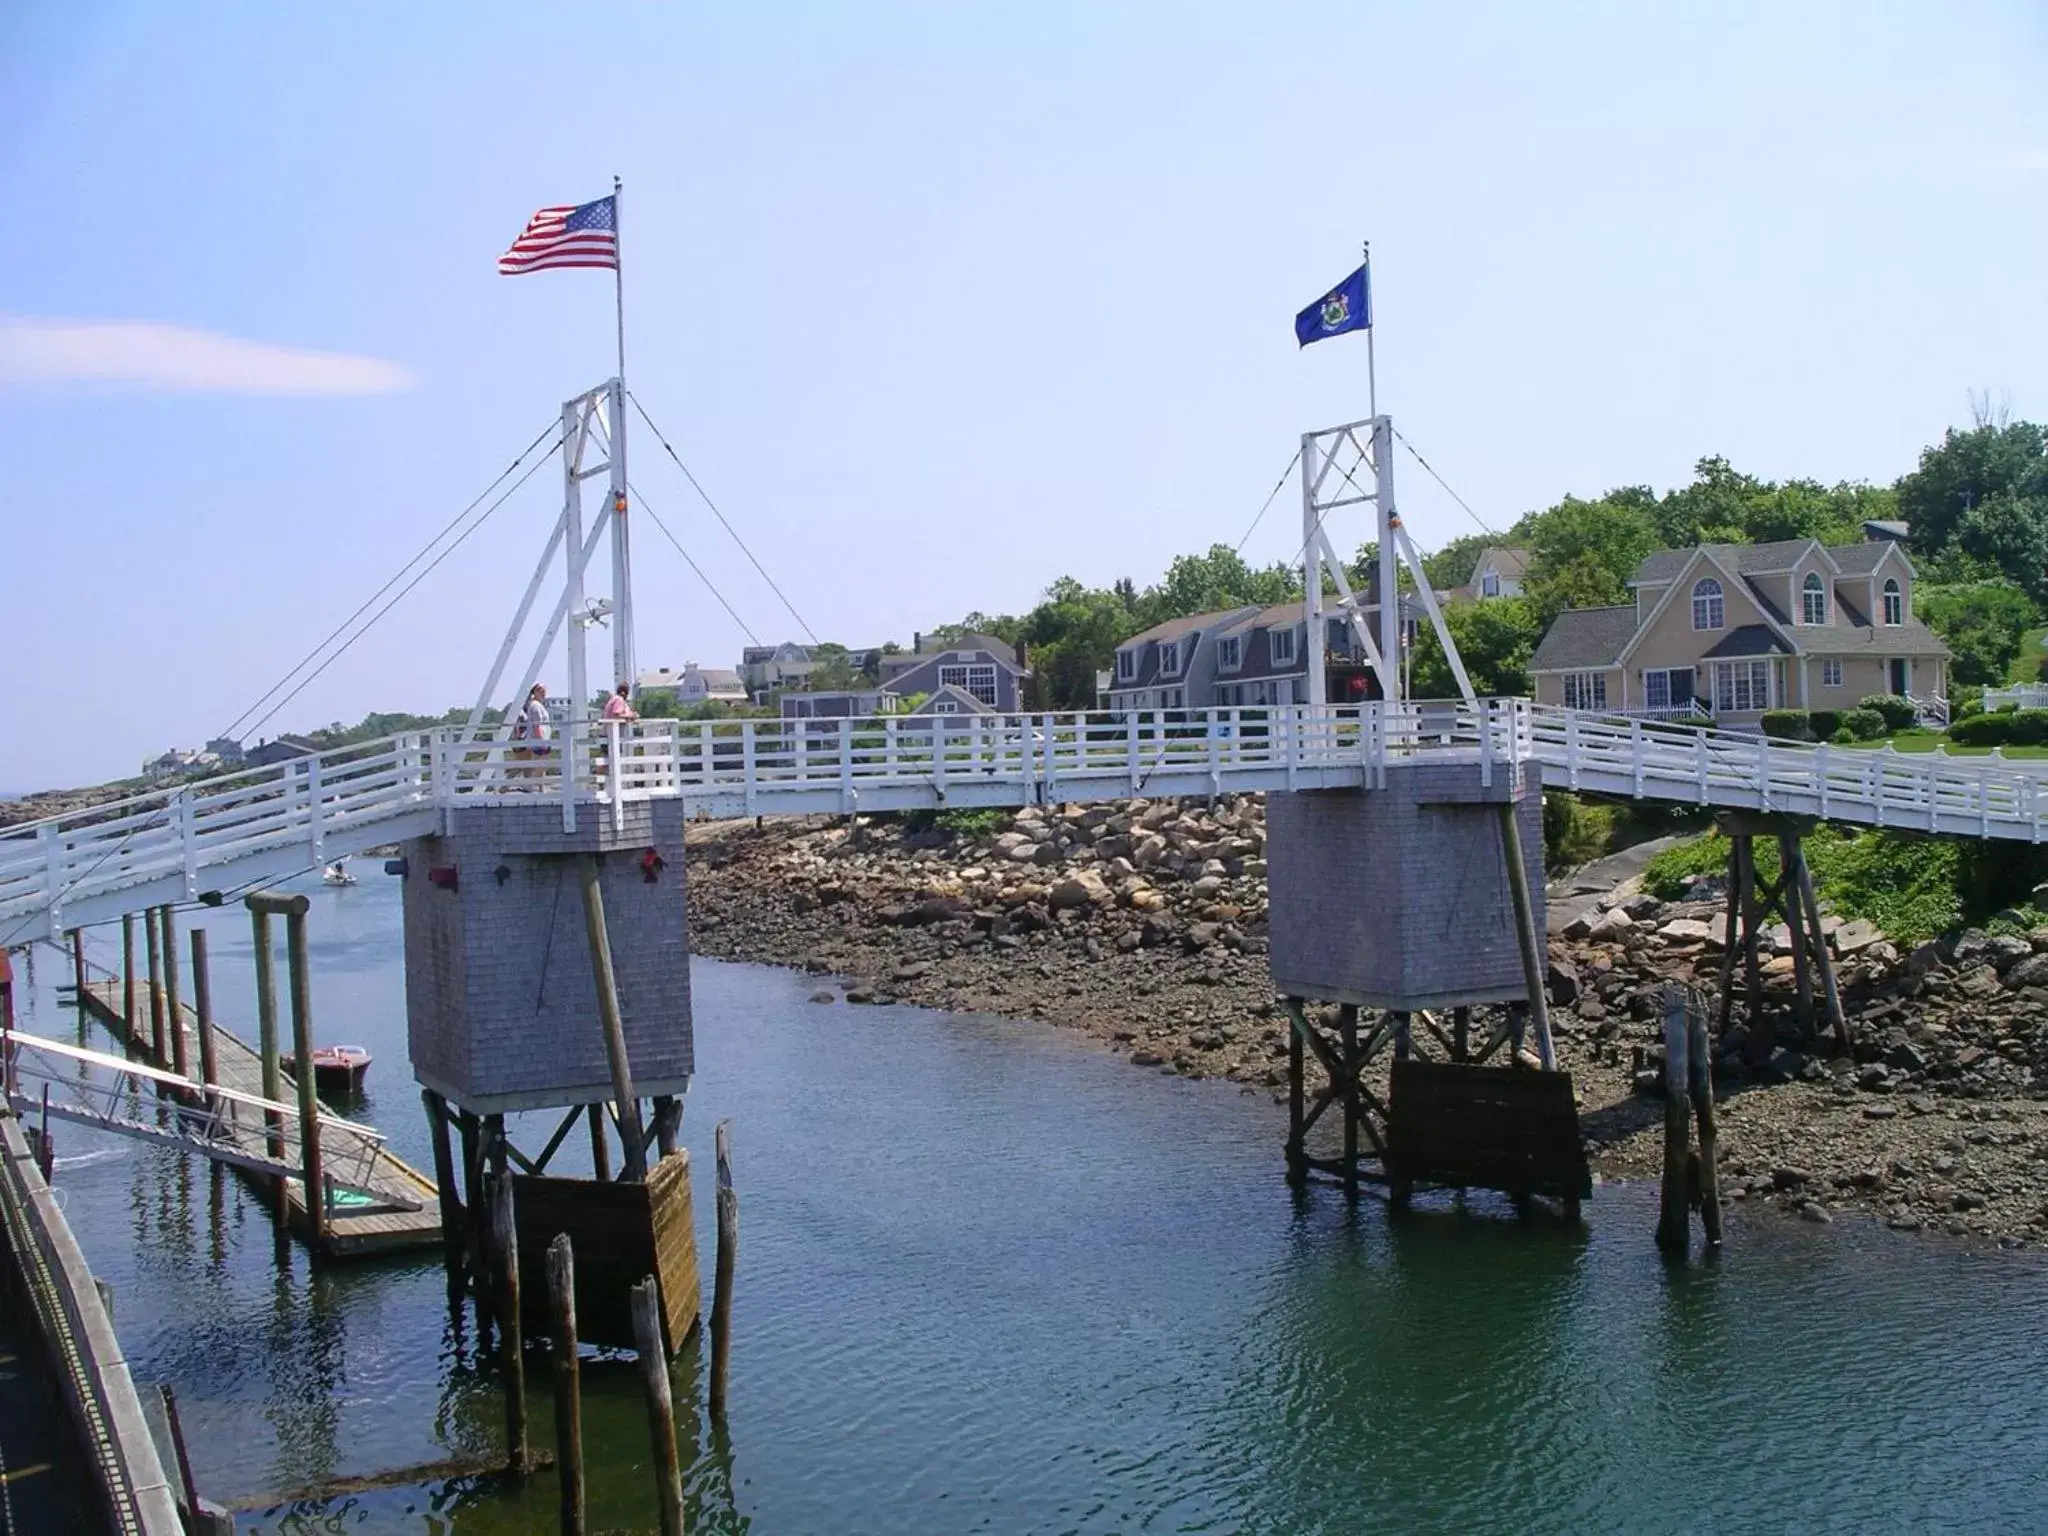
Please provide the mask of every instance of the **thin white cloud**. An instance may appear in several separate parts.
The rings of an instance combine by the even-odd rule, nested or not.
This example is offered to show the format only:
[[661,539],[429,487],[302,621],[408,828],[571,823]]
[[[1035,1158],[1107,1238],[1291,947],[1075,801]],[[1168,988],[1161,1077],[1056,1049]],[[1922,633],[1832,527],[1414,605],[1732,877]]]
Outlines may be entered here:
[[147,321],[71,320],[0,316],[0,383],[117,382],[160,390],[243,394],[349,396],[387,393],[411,387],[412,378],[401,366],[379,359],[297,349]]

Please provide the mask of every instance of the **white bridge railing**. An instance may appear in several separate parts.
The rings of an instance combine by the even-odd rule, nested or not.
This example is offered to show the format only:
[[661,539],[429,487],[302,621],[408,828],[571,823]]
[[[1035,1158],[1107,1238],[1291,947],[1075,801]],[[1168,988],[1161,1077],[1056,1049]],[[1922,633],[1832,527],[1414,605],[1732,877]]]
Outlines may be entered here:
[[1054,714],[1002,717],[882,717],[857,721],[603,722],[543,744],[464,740],[456,729],[413,732],[80,811],[0,832],[0,942],[17,942],[157,902],[234,893],[370,847],[443,830],[450,812],[512,796],[559,807],[565,828],[599,815],[622,827],[636,802],[675,798],[700,817],[965,807],[1382,785],[1387,769],[1421,755],[1461,754],[1485,776],[1536,760],[1547,784],[1608,794],[1770,810],[1970,836],[2041,840],[2048,811],[2039,776],[1994,760],[1798,745],[1671,722],[1603,718],[1515,699],[1312,708],[1298,706],[1156,715]]

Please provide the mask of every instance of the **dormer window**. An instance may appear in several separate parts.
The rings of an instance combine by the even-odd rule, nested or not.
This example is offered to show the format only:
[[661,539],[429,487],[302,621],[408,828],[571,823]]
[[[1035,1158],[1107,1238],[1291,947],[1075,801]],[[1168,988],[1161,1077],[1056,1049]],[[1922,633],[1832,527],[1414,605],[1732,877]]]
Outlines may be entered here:
[[1137,655],[1135,651],[1126,649],[1117,652],[1116,665],[1117,678],[1121,681],[1133,681],[1137,674]]
[[1824,626],[1827,621],[1827,598],[1822,577],[1817,573],[1808,573],[1802,587],[1802,623],[1807,626]]
[[1219,669],[1227,671],[1237,671],[1241,665],[1242,639],[1238,636],[1230,636],[1219,639],[1217,651]]
[[1705,577],[1696,582],[1692,594],[1692,614],[1693,628],[1697,631],[1714,631],[1722,629],[1725,623],[1725,606],[1722,586],[1715,578]]
[[1481,577],[1481,592],[1483,597],[1491,598],[1500,596],[1500,577],[1497,571],[1489,569]]
[[1294,664],[1296,652],[1296,632],[1291,626],[1269,630],[1269,643],[1272,662],[1277,666]]
[[1882,589],[1882,604],[1883,624],[1888,627],[1900,627],[1903,622],[1903,602],[1900,584],[1895,578],[1887,578]]
[[1160,658],[1159,666],[1161,675],[1171,675],[1179,671],[1179,646],[1177,641],[1160,642],[1159,652]]

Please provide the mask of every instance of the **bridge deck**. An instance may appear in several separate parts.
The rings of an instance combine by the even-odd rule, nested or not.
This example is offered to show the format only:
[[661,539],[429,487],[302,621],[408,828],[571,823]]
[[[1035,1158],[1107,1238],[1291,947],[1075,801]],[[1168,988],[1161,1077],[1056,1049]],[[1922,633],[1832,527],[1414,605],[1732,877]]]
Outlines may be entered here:
[[[436,1185],[387,1150],[347,1131],[322,1126],[330,1164],[362,1161],[369,1167],[368,1188],[380,1198],[418,1205],[418,1209],[356,1214],[337,1209],[328,1219],[328,1237],[321,1251],[331,1256],[348,1257],[440,1247],[442,1234]],[[132,1024],[122,1016],[122,987],[118,980],[88,981],[80,1002],[126,1046],[159,1067],[170,1068],[174,1062],[156,1057],[146,1016]],[[214,1029],[216,1076],[219,1085],[253,1095],[262,1094],[262,1067],[260,1053],[216,1023]],[[311,1226],[302,1179],[285,1180],[289,1227],[303,1240],[312,1242]],[[239,1147],[254,1157],[264,1155],[265,1127],[253,1117],[235,1122],[232,1133]],[[274,1209],[277,1179],[237,1168],[261,1200]],[[180,1008],[188,1038],[188,1061],[199,1060],[196,1012],[181,1003]],[[286,1100],[296,1091],[290,1074],[280,1074]],[[288,1147],[287,1156],[296,1158],[296,1147]]]

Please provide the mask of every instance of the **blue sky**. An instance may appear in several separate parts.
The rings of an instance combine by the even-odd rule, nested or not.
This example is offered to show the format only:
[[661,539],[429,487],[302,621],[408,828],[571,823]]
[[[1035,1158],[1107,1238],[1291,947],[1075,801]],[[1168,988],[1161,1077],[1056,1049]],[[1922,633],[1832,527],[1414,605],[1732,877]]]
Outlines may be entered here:
[[[1172,553],[1239,538],[1305,429],[1365,414],[1363,340],[1295,349],[1290,318],[1374,244],[1381,406],[1488,522],[1619,483],[1676,484],[1709,452],[1761,475],[1890,480],[1986,389],[2023,415],[2048,416],[2048,11],[2017,0],[1979,5],[793,5],[754,7],[327,6],[11,6],[0,20],[0,358],[8,694],[0,788],[20,790],[134,771],[145,754],[219,730],[373,589],[612,361],[608,274],[496,277],[492,262],[537,205],[599,196],[622,175],[631,384],[818,633],[871,644],[980,610],[1021,610],[1055,577],[1154,579]],[[544,473],[267,730],[468,700],[480,682],[555,509],[558,481]],[[733,664],[744,636],[650,529],[636,542],[642,664]],[[633,478],[755,631],[782,639],[797,625],[643,435]],[[1409,526],[1430,546],[1472,525],[1406,458],[1397,467]],[[1291,556],[1289,490],[1246,553]]]

